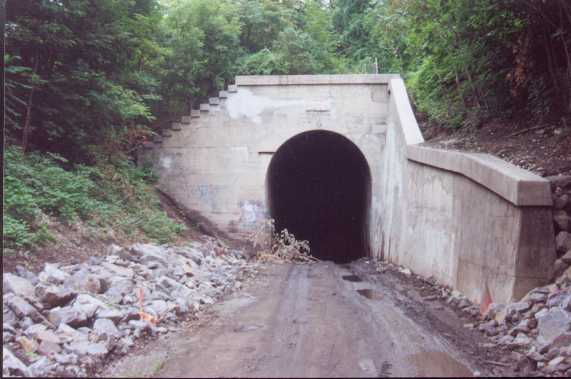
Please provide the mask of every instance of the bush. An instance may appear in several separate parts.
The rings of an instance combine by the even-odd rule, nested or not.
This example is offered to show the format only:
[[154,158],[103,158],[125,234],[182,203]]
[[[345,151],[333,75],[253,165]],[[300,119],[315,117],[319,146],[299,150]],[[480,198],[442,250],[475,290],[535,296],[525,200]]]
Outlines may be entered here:
[[43,216],[47,215],[67,224],[82,220],[94,227],[117,227],[125,236],[134,236],[140,233],[156,242],[164,243],[172,241],[185,227],[170,219],[160,208],[160,204],[154,189],[150,184],[157,179],[150,170],[137,168],[125,160],[97,167],[90,167],[79,165],[67,170],[61,166],[70,164],[65,159],[53,154],[42,155],[35,153],[24,155],[20,148],[8,147],[5,152],[4,207],[4,240],[7,246],[13,248],[32,247],[52,239]]

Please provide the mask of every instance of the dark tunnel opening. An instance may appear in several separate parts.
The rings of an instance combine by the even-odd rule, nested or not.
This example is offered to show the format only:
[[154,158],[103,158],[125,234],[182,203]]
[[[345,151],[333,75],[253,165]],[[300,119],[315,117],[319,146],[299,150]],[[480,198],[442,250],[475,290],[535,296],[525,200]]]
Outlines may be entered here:
[[294,234],[298,240],[309,240],[312,255],[322,260],[331,260],[338,263],[346,263],[367,255],[369,247],[368,234],[368,214],[370,202],[370,188],[371,184],[369,167],[363,154],[355,144],[342,135],[327,131],[308,131],[295,136],[284,143],[275,153],[270,163],[267,174],[267,192],[270,215],[275,219],[277,232],[285,228]]

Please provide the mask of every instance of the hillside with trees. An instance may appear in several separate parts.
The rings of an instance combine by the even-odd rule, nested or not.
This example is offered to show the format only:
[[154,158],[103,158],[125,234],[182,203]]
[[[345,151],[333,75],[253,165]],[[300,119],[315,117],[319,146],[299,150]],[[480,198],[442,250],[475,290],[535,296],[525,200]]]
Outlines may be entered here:
[[5,2],[6,17],[4,62],[5,76],[5,156],[4,245],[14,250],[35,248],[55,239],[49,225],[56,223],[85,225],[94,230],[113,230],[127,238],[146,238],[160,242],[176,240],[185,227],[166,215],[152,186],[154,177],[148,169],[134,167],[135,150],[170,123],[228,84],[239,74],[292,74],[371,73],[375,63],[380,73],[398,73],[404,77],[423,127],[442,134],[475,132],[492,121],[496,131],[509,124],[509,134],[544,124],[551,128],[544,136],[530,133],[537,138],[554,137],[550,145],[561,157],[560,171],[571,170],[564,162],[571,153],[571,2],[564,0],[377,0],[219,0],[23,0]]

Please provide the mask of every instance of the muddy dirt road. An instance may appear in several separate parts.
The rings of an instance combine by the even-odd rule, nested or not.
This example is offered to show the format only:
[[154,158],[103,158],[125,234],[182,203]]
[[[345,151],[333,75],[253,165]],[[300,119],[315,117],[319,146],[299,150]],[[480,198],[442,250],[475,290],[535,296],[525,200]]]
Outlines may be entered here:
[[449,310],[437,305],[423,303],[418,294],[400,286],[394,279],[375,272],[373,267],[362,262],[342,266],[327,262],[304,265],[268,265],[256,279],[242,290],[227,297],[214,307],[211,318],[199,327],[161,338],[146,350],[125,358],[103,375],[110,376],[198,377],[378,377],[401,376],[465,376],[499,374],[488,370],[474,351],[480,341],[462,327],[461,321]]

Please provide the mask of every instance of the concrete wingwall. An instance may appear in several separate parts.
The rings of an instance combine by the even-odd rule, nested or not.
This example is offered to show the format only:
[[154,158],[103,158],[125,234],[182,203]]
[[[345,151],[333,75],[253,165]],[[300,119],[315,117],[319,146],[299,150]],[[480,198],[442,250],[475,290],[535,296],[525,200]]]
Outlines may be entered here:
[[172,126],[172,130],[139,152],[140,164],[151,164],[159,176],[159,187],[185,207],[198,211],[227,232],[243,237],[255,229],[259,221],[267,217],[266,173],[273,153],[291,137],[310,130],[328,130],[345,136],[359,148],[367,160],[371,176],[371,207],[368,214],[370,252],[372,256],[403,265],[424,276],[433,276],[440,282],[458,289],[475,302],[481,302],[487,290],[493,301],[503,302],[522,296],[528,289],[547,282],[555,255],[551,217],[551,198],[549,182],[492,156],[434,149],[423,145],[424,140],[414,117],[402,79],[395,75],[302,75],[298,76],[238,76],[234,85]]

